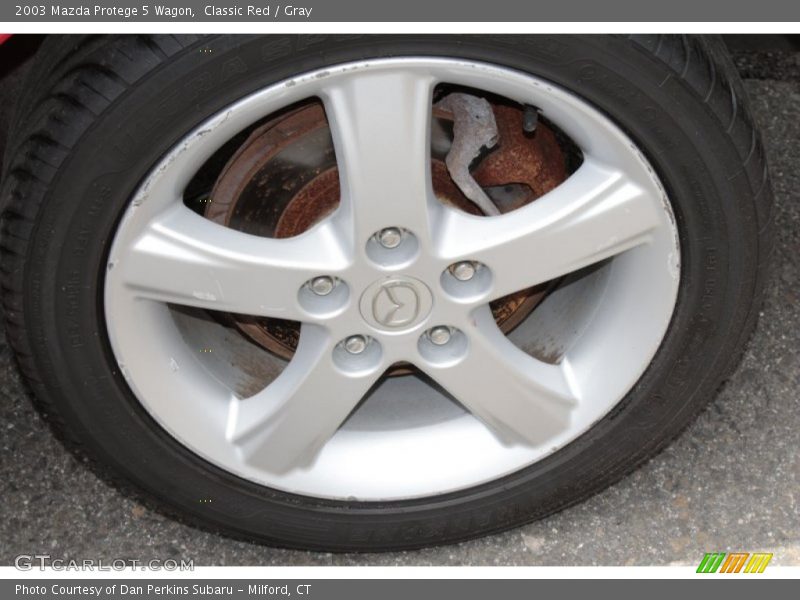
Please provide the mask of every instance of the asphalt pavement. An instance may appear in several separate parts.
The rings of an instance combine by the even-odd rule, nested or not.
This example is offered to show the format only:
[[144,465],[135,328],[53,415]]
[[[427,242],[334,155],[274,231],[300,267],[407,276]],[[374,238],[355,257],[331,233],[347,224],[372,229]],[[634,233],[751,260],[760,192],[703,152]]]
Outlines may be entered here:
[[[147,509],[104,483],[62,447],[35,412],[4,338],[0,336],[0,564],[9,564],[20,553],[46,553],[59,558],[193,559],[196,565],[648,565],[697,564],[706,551],[773,551],[773,564],[800,565],[800,403],[800,158],[800,53],[790,45],[777,49],[739,50],[735,54],[767,145],[776,196],[777,245],[759,325],[739,368],[699,419],[669,448],[625,480],[585,502],[549,518],[503,534],[456,545],[402,553],[346,555],[289,551],[237,541],[189,527]],[[0,128],[8,102],[8,85],[0,86]]]

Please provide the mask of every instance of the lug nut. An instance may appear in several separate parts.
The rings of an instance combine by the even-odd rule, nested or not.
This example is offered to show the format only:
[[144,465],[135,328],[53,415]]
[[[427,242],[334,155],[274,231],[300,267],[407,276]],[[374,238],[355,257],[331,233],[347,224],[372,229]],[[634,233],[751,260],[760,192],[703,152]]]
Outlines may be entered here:
[[334,279],[328,276],[319,276],[311,280],[310,285],[311,290],[317,295],[322,296],[330,294],[333,289],[335,284]]
[[476,270],[476,264],[471,261],[463,261],[454,264],[450,268],[451,273],[458,281],[469,281],[474,277]]
[[344,346],[345,350],[351,354],[359,354],[363,352],[366,348],[368,342],[366,337],[362,335],[354,335],[348,337],[344,342]]
[[390,228],[385,228],[380,231],[377,236],[378,242],[384,247],[388,249],[396,248],[401,243],[403,235],[402,230],[396,227],[388,227]]
[[447,344],[450,340],[451,336],[451,329],[446,326],[437,326],[430,329],[428,333],[429,340],[435,345],[440,346]]

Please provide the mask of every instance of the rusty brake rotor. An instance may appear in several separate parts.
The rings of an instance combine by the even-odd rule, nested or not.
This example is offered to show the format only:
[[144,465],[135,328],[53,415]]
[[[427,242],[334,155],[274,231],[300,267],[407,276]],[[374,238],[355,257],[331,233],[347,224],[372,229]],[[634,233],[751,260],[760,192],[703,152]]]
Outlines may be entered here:
[[[254,130],[228,161],[216,181],[204,213],[211,220],[244,232],[267,237],[286,238],[298,235],[329,215],[337,208],[340,195],[338,171],[331,137],[323,106],[319,101],[313,101],[287,111],[269,120]],[[486,192],[502,214],[530,203],[566,179],[565,157],[552,131],[541,121],[533,134],[523,130],[523,109],[519,106],[495,103],[491,105],[499,135],[495,147],[479,159],[471,172],[473,178]],[[484,215],[465,195],[450,176],[445,160],[452,141],[453,113],[438,107],[432,109],[434,127],[431,170],[433,188],[439,200],[471,214]],[[256,343],[287,360],[294,354],[299,336],[299,322],[232,314],[227,318]],[[497,299],[491,306],[496,322],[507,333],[523,320],[543,298],[548,290],[546,283]]]

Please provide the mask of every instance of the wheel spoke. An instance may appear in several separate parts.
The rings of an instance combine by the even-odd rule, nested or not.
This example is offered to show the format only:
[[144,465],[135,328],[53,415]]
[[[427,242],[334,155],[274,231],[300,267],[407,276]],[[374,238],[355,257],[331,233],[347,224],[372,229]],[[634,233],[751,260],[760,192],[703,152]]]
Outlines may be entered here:
[[317,275],[334,273],[346,267],[347,259],[330,224],[323,224],[298,237],[280,240],[253,236],[221,226],[199,216],[183,206],[174,206],[152,221],[131,247],[113,266],[109,276],[119,277],[122,283],[140,297],[179,304],[252,315],[272,316],[287,319],[305,318],[297,303],[298,291],[304,282]]
[[468,337],[468,349],[460,361],[439,365],[427,363],[418,365],[505,442],[520,442],[532,445],[542,444],[569,426],[571,414],[577,402],[576,394],[572,391],[565,366],[544,363],[526,354],[507,339],[497,326],[487,305],[476,310],[474,328],[466,332]]
[[290,363],[277,379],[262,391],[249,398],[232,401],[227,430],[228,439],[237,446],[244,460],[252,465],[277,473],[308,465],[329,439],[334,434],[382,373],[380,369],[344,371],[336,366],[332,357],[335,344],[323,328],[311,325],[303,327],[296,352]]
[[378,69],[374,72],[359,73],[327,88],[323,98],[334,142],[341,183],[343,212],[352,222],[357,236],[367,236],[385,227],[395,226],[410,229],[418,236],[426,235],[429,228],[430,209],[434,204],[430,175],[430,138],[432,76],[412,71],[387,71]]
[[491,299],[497,298],[558,277],[618,254],[650,240],[650,233],[661,224],[658,206],[643,188],[625,176],[621,171],[607,167],[592,159],[587,159],[577,172],[555,189],[536,201],[512,213],[488,219],[478,218],[451,210],[443,220],[439,240],[439,252],[449,260],[467,259],[478,260],[491,268],[494,279]]

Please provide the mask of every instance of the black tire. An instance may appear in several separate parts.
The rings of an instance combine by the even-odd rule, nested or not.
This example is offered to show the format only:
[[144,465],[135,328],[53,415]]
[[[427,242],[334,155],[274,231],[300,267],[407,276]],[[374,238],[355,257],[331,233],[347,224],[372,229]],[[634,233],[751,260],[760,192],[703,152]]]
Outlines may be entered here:
[[[720,42],[714,38],[677,36],[349,36],[189,37],[155,36],[76,37],[46,39],[25,86],[9,143],[2,188],[2,284],[7,334],[40,407],[65,440],[122,485],[130,485],[169,510],[222,532],[284,546],[342,551],[390,550],[453,542],[514,527],[574,504],[615,482],[662,449],[695,417],[736,365],[756,321],[771,244],[771,194],[764,154],[740,81]],[[335,502],[295,496],[259,486],[221,470],[188,451],[152,420],[120,377],[106,338],[101,298],[104,260],[115,225],[144,174],[186,133],[216,111],[254,90],[296,74],[344,61],[399,55],[455,56],[503,65],[546,78],[578,94],[614,119],[643,149],[667,187],[681,234],[683,274],[676,311],[662,347],[638,384],[610,414],[572,444],[528,468],[487,485],[426,499],[386,503]],[[198,504],[198,497],[214,497],[213,504]]]

